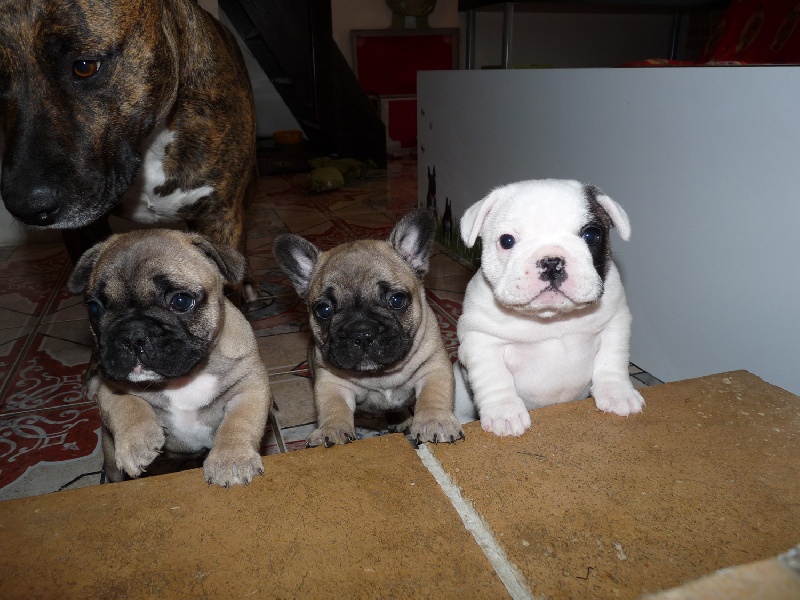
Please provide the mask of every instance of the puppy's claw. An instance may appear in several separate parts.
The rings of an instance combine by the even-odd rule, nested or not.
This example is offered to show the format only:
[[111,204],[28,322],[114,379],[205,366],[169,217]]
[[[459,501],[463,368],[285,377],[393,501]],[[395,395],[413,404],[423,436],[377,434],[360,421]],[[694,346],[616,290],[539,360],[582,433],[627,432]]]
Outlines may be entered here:
[[319,428],[315,430],[307,437],[306,444],[307,448],[322,446],[329,448],[338,444],[347,444],[356,439],[355,434],[346,428],[327,427],[325,428]]
[[263,474],[263,465],[261,457],[255,449],[249,446],[241,447],[225,445],[221,447],[214,446],[203,464],[204,478],[210,483],[216,484],[227,489],[233,485],[250,483],[255,475]]
[[447,441],[454,442],[457,437],[463,437],[463,431],[460,424],[456,418],[452,413],[445,411],[428,411],[425,413],[417,413],[414,417],[411,429],[411,433],[415,438],[417,445],[428,442],[436,444]]

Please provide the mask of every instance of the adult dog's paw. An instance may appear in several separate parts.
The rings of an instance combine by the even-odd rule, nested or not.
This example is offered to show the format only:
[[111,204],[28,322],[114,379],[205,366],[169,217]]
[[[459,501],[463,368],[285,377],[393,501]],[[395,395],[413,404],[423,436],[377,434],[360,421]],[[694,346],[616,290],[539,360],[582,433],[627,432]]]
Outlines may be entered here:
[[494,403],[490,405],[479,409],[482,428],[486,431],[501,436],[521,436],[531,425],[530,415],[523,402],[517,399]]
[[446,442],[451,443],[466,438],[458,420],[453,413],[446,411],[430,411],[418,412],[414,416],[410,432],[411,437],[418,443],[429,442],[437,443],[442,442]]
[[133,478],[139,477],[160,453],[165,442],[165,436],[162,428],[154,421],[141,421],[124,431],[117,433],[114,440],[115,450],[115,458],[118,469]]
[[597,408],[602,411],[612,413],[623,416],[641,412],[645,404],[644,398],[641,395],[632,385],[628,379],[621,381],[612,381],[598,382],[592,386],[592,393],[594,397]]
[[306,445],[308,448],[320,446],[324,446],[328,448],[338,444],[346,444],[356,439],[355,431],[354,427],[322,427],[313,431],[306,439]]
[[263,464],[261,456],[251,447],[215,446],[210,452],[203,465],[204,479],[209,483],[215,484],[226,488],[238,484],[249,484],[256,475],[263,475]]

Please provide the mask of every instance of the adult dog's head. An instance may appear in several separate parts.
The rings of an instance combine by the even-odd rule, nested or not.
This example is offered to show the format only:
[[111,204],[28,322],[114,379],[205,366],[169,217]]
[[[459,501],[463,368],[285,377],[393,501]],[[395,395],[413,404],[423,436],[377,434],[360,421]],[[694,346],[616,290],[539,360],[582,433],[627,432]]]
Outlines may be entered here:
[[0,115],[2,159],[0,195],[11,214],[25,224],[38,227],[73,228],[83,226],[106,214],[129,188],[139,168],[143,143],[159,122],[165,121],[178,92],[178,49],[174,47],[174,33],[164,26],[161,2],[154,0],[117,0],[102,2],[83,0],[0,0]]
[[508,309],[546,318],[585,307],[597,301],[603,293],[604,281],[611,262],[610,228],[615,225],[624,241],[630,237],[630,225],[627,215],[619,205],[595,187],[574,181],[549,179],[518,182],[498,188],[468,209],[460,222],[462,239],[471,247],[480,235],[483,243],[481,267],[497,301]]

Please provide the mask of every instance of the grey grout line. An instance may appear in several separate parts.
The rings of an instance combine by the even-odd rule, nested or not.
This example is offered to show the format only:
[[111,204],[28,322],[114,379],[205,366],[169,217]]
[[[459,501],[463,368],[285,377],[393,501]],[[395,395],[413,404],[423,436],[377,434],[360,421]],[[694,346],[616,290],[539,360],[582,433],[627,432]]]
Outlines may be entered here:
[[430,451],[424,443],[416,451],[423,464],[433,476],[458,513],[463,523],[480,547],[504,585],[512,598],[516,600],[533,600],[533,596],[524,583],[524,579],[517,569],[507,557],[502,547],[488,528],[472,505],[464,499],[459,489],[451,480],[438,460]]

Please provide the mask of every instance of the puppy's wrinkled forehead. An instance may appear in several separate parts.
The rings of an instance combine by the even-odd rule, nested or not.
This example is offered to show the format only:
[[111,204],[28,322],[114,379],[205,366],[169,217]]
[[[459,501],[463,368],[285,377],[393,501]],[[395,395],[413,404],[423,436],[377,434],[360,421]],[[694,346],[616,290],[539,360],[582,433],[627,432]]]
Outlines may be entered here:
[[160,293],[181,289],[198,291],[222,284],[219,276],[209,259],[191,245],[178,243],[171,240],[152,240],[114,245],[103,252],[98,261],[89,284],[89,289],[94,292],[102,291],[109,297],[120,298],[142,294],[144,290]]
[[414,284],[415,276],[412,270],[398,254],[383,241],[363,240],[339,246],[325,253],[317,267],[317,273],[313,279],[313,286],[309,291],[309,298],[319,297],[327,290],[352,292],[358,290],[365,294],[370,293],[382,286],[392,288],[410,288]]
[[[607,229],[611,225],[607,214],[595,199],[598,191],[577,181],[565,180],[532,180],[506,186],[503,190],[506,195],[505,202],[500,204],[494,214],[490,213],[489,218],[494,228],[513,227],[517,229],[544,231],[567,230],[576,232],[591,221],[598,221]],[[520,215],[525,215],[525,219],[521,222]]]

